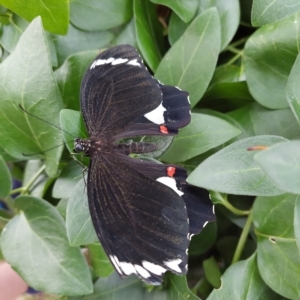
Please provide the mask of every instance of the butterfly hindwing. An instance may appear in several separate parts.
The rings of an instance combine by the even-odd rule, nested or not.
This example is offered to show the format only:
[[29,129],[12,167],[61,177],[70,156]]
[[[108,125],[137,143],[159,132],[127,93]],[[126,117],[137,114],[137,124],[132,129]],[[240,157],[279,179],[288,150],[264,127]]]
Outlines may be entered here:
[[199,234],[208,222],[213,222],[215,219],[214,207],[209,197],[209,192],[205,189],[191,185],[186,182],[187,174],[186,170],[179,166],[171,164],[160,164],[136,159],[134,167],[139,169],[143,174],[152,179],[164,184],[177,193],[182,198],[185,203],[189,222],[189,235]]

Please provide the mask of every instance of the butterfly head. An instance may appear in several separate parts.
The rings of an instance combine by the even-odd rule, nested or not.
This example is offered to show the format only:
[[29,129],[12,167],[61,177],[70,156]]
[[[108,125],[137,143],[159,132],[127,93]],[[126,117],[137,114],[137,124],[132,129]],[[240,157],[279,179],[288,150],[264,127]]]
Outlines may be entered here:
[[74,146],[73,150],[75,153],[79,153],[83,152],[87,155],[89,155],[89,151],[91,146],[91,142],[88,140],[84,140],[79,138],[75,138],[74,142]]

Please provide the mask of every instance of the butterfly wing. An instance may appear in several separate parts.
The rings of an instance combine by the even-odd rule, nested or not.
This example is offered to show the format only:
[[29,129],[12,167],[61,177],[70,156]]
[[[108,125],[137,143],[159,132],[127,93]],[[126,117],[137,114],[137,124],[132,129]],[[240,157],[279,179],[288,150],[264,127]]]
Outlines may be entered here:
[[148,284],[161,284],[163,275],[167,270],[184,275],[187,271],[187,255],[189,226],[187,220],[187,214],[184,201],[173,190],[158,182],[148,177],[138,170],[139,165],[135,166],[136,160],[120,154],[112,154],[108,155],[99,155],[92,157],[89,169],[87,185],[88,199],[91,216],[98,237],[107,254],[118,273],[122,276],[133,274],[137,275]]
[[215,219],[214,207],[209,197],[209,192],[205,189],[191,185],[186,182],[187,174],[186,170],[179,166],[172,164],[158,164],[142,160],[134,159],[132,166],[148,177],[160,182],[177,192],[185,203],[189,222],[189,235],[199,234],[208,222],[213,222]]
[[134,48],[128,45],[123,45],[109,49],[98,56],[93,62],[84,76],[81,87],[81,108],[86,125],[90,136],[113,136],[132,120],[143,115],[157,107],[162,101],[162,93],[158,87],[158,83],[150,74],[145,67],[139,55]]
[[84,76],[81,87],[81,108],[86,125],[90,136],[108,136],[116,140],[119,139],[144,135],[174,135],[178,133],[178,129],[187,125],[190,121],[190,106],[187,93],[175,87],[163,85],[153,78],[144,65],[139,55],[134,48],[128,45],[121,45],[110,49],[99,55],[93,62]]

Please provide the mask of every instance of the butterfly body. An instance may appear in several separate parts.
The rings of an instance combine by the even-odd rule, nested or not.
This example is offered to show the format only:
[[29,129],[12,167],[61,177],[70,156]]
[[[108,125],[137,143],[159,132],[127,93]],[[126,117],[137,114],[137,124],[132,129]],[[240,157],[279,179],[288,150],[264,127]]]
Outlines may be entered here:
[[188,185],[186,182],[187,172],[179,166],[153,163],[130,157],[129,154],[140,154],[155,151],[157,145],[142,142],[118,143],[123,139],[146,135],[168,136],[177,134],[179,129],[190,123],[190,107],[187,93],[175,87],[165,86],[153,78],[147,70],[135,49],[127,45],[121,45],[110,49],[100,54],[92,63],[84,77],[81,88],[81,110],[90,137],[85,140],[79,138],[75,139],[74,150],[90,156],[87,185],[88,200],[91,217],[98,237],[111,262],[120,276],[136,275],[149,284],[160,284],[164,273],[168,270],[181,275],[187,272],[187,253],[191,236],[200,232],[207,222],[215,219],[213,208],[206,190]]

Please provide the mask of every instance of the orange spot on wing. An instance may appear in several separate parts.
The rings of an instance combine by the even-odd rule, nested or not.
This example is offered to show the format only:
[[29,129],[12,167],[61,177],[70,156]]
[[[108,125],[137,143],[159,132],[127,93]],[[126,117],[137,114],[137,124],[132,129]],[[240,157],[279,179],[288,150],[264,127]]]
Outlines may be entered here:
[[168,134],[169,133],[167,127],[164,125],[160,125],[160,132],[166,134]]
[[175,167],[168,167],[167,170],[167,174],[169,177],[173,177],[175,173],[176,169]]

